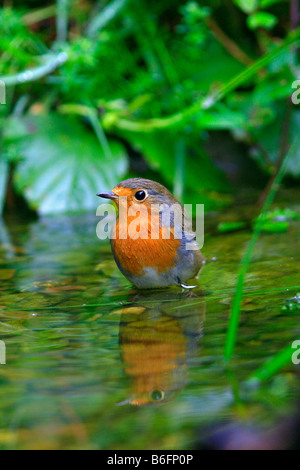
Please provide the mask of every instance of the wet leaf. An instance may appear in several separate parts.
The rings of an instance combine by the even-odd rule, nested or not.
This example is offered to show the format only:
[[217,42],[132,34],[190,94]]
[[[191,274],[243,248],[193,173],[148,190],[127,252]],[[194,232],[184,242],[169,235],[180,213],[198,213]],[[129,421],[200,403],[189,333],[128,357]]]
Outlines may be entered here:
[[267,220],[282,221],[292,220],[296,220],[300,218],[300,214],[297,212],[291,209],[287,208],[279,209],[278,208],[268,212],[265,217]]
[[282,233],[287,232],[287,231],[289,227],[289,223],[286,221],[265,221],[262,226],[262,230],[263,232],[278,233]]
[[0,280],[7,280],[11,279],[14,275],[15,274],[15,270],[11,269],[0,269]]
[[218,232],[224,233],[225,232],[232,232],[240,230],[245,228],[247,224],[246,223],[241,221],[242,222],[224,222],[219,224],[217,228]]
[[[289,227],[289,220],[296,220],[300,217],[298,213],[288,208],[282,209],[275,209],[265,214],[262,229],[262,231],[266,232],[275,233],[279,233],[286,232]],[[255,219],[255,223],[257,223],[259,219]]]
[[146,309],[142,307],[129,307],[121,310],[121,313],[128,314],[140,315],[140,314],[144,313]]
[[77,286],[79,285],[74,286],[70,285],[66,285],[62,286],[58,286],[48,287],[44,290],[44,292],[49,293],[63,292],[70,291],[82,291],[86,290],[86,287],[82,286]]

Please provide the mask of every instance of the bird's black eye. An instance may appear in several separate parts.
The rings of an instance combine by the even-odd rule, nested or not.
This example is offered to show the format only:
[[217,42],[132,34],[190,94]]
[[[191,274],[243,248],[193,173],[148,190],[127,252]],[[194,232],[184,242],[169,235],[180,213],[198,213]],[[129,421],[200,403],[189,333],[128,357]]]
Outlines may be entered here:
[[146,196],[146,192],[142,190],[140,190],[135,193],[135,197],[138,201],[142,201],[144,200]]
[[164,395],[165,395],[163,391],[158,390],[154,390],[151,394],[150,396],[152,401],[160,401],[164,399]]

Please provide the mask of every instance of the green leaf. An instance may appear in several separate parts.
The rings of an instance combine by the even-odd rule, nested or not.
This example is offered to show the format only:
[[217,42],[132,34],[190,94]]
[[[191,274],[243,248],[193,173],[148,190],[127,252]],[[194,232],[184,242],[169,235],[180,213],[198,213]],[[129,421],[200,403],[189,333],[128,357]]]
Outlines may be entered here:
[[218,232],[222,233],[231,232],[237,231],[242,229],[246,227],[246,223],[241,221],[237,221],[239,222],[224,222],[219,224],[217,228]]
[[260,8],[265,9],[263,8],[267,8],[273,5],[274,4],[278,3],[282,3],[283,1],[287,2],[290,0],[260,0],[259,3]]
[[247,122],[246,116],[241,112],[237,111],[233,111],[226,106],[222,103],[217,103],[213,109],[200,113],[199,117],[196,121],[198,126],[203,129],[210,130],[231,130],[236,129],[243,128]]
[[245,13],[249,14],[253,12],[257,9],[258,5],[258,1],[256,0],[234,0],[234,3]]
[[247,18],[247,24],[250,29],[254,30],[258,28],[263,28],[269,30],[270,30],[277,24],[278,20],[276,16],[266,12],[258,12],[253,14]]
[[[260,142],[261,146],[267,151],[272,162],[276,163],[278,158],[284,124],[287,115],[286,106],[286,102],[273,104],[273,118],[268,125],[257,127],[253,127],[250,131],[253,136],[255,141]],[[289,160],[287,165],[286,174],[295,177],[299,177],[300,173],[300,148],[295,148],[292,156]],[[299,134],[300,118],[300,112],[296,109],[292,113],[288,139],[290,144],[296,139]],[[257,159],[258,163],[264,165],[264,159],[263,155],[257,154],[252,156]]]
[[24,120],[21,119],[13,115],[11,115],[5,119],[3,129],[3,138],[5,142],[9,142],[17,140],[17,139],[27,137],[28,133]]
[[96,195],[99,191],[111,190],[123,177],[127,169],[127,156],[121,144],[114,142],[110,142],[110,155],[105,154],[95,135],[75,119],[68,119],[59,115],[53,114],[48,116],[44,115],[24,118],[28,134],[27,138],[19,139],[16,144],[24,160],[17,167],[14,180],[15,188],[25,196],[30,206],[42,214],[48,214],[83,211],[96,209],[98,203]]
[[[185,143],[184,173],[184,182],[186,189],[193,192],[194,196],[198,196],[198,202],[202,202],[199,196],[206,192],[206,196],[210,192],[212,201],[217,191],[224,192],[228,191],[229,187],[224,174],[216,168],[211,160],[201,147],[201,143],[192,136],[184,137]],[[174,187],[178,176],[178,161],[175,157],[177,152],[176,143],[178,139],[178,135],[164,131],[155,131],[150,133],[138,133],[130,132],[124,133],[128,141],[140,151],[150,166],[154,171],[158,171],[169,185]]]
[[261,230],[262,232],[275,233],[284,233],[288,231],[289,226],[289,222],[285,221],[264,221],[262,225]]
[[0,155],[0,215],[2,214],[5,201],[6,191],[8,176],[9,169],[7,160],[5,159],[3,155]]
[[[263,220],[261,229],[263,232],[276,233],[282,233],[286,232],[289,228],[290,224],[289,225],[289,220],[295,220],[299,219],[300,215],[296,212],[290,209],[286,208],[284,209],[275,209],[270,211],[265,214]],[[259,219],[255,219],[255,223],[258,223]]]
[[294,81],[294,77],[290,69],[285,65],[278,73],[270,74],[260,82],[256,86],[252,96],[252,100],[254,105],[258,105],[263,106],[269,105],[271,107],[273,103],[277,100],[281,100],[287,98],[291,96],[291,85]]
[[278,208],[268,212],[265,216],[266,221],[267,220],[280,221],[297,220],[300,218],[300,214],[291,209],[287,208],[280,209]]
[[286,300],[284,305],[282,306],[281,311],[285,312],[289,311],[290,312],[295,312],[299,310],[300,310],[300,293],[299,293],[294,297]]

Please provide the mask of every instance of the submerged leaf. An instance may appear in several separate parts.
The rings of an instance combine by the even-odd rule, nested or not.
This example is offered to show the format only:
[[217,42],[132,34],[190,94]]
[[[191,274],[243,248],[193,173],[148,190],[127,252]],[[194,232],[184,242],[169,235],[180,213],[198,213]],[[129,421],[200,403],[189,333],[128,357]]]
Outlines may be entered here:
[[262,232],[278,233],[282,233],[287,232],[287,231],[289,227],[289,223],[286,221],[264,221],[261,228]]
[[232,232],[240,230],[245,228],[246,227],[246,223],[241,221],[236,221],[238,222],[228,222],[220,223],[217,228],[218,232],[224,233],[225,232]]
[[265,216],[266,221],[267,220],[282,221],[292,220],[296,220],[300,218],[300,214],[299,213],[292,210],[293,209],[286,208],[280,209],[278,208],[268,212]]
[[14,275],[15,274],[15,270],[13,269],[0,269],[0,280],[7,280],[11,279]]
[[[270,211],[265,214],[263,218],[262,229],[263,232],[278,233],[282,233],[287,231],[289,227],[289,220],[295,220],[299,219],[300,215],[296,212],[288,208],[282,209],[275,209]],[[258,219],[255,219],[255,223],[258,223]]]

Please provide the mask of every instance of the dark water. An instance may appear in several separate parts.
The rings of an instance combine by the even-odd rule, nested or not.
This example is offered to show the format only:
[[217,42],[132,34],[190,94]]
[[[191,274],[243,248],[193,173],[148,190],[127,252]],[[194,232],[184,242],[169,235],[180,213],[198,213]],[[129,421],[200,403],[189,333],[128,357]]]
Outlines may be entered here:
[[[278,423],[295,415],[299,390],[299,368],[292,365],[282,370],[259,389],[246,391],[242,384],[252,372],[282,348],[300,338],[299,306],[295,298],[300,292],[299,266],[300,258],[300,220],[292,221],[286,234],[261,234],[247,279],[243,301],[243,309],[236,353],[230,369],[226,368],[223,359],[225,336],[239,263],[250,235],[249,230],[219,235],[214,230],[217,221],[230,215],[216,214],[209,219],[203,254],[208,258],[213,258],[202,272],[198,288],[189,293],[177,288],[145,292],[135,291],[118,271],[114,263],[108,243],[100,242],[95,236],[96,218],[86,216],[49,218],[29,224],[0,224],[0,339],[6,343],[7,363],[0,366],[0,449],[63,449],[67,448],[106,449],[189,449],[202,446],[206,438],[228,422],[237,427],[247,427],[277,429]],[[299,205],[290,202],[287,206],[299,212]]]

